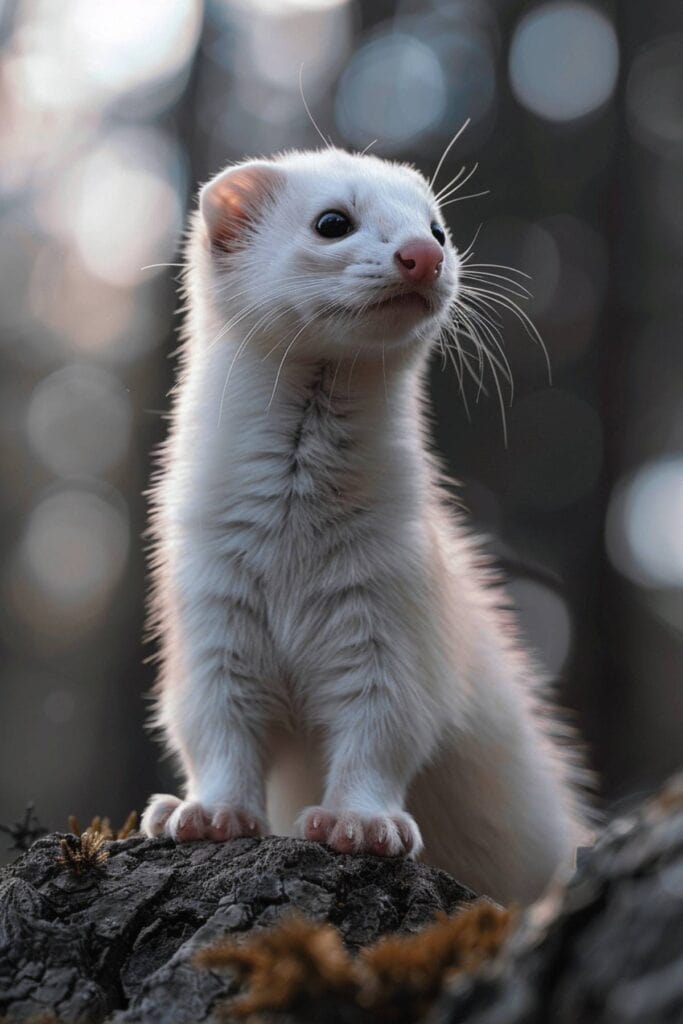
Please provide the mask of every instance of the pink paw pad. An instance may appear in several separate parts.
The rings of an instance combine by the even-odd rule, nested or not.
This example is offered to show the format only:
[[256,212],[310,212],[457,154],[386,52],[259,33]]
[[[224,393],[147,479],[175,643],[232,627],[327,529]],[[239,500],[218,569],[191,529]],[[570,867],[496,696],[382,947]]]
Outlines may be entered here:
[[178,806],[169,819],[166,826],[166,831],[179,842],[185,842],[202,839],[208,837],[208,831],[210,823],[210,816],[200,802],[194,801],[185,801]]
[[181,800],[173,795],[158,794],[151,797],[142,816],[140,828],[142,832],[151,838],[164,834],[166,824],[174,811],[181,804]]
[[165,835],[180,843],[204,839],[222,842],[241,837],[255,837],[267,834],[267,823],[258,816],[242,808],[223,805],[207,804],[194,800],[183,801],[176,797],[168,795],[158,795],[151,798],[142,820],[142,830],[150,837]]
[[366,816],[347,811],[336,812],[320,807],[314,807],[306,810],[300,818],[299,825],[301,835],[307,839],[325,843],[337,852],[346,853],[369,853],[379,856],[416,856],[422,848],[422,841],[416,824],[410,816],[405,814]]
[[240,809],[234,809],[226,807],[215,810],[211,819],[208,830],[208,838],[217,841],[226,841],[237,838],[261,836],[265,834],[267,830],[264,823],[258,818]]

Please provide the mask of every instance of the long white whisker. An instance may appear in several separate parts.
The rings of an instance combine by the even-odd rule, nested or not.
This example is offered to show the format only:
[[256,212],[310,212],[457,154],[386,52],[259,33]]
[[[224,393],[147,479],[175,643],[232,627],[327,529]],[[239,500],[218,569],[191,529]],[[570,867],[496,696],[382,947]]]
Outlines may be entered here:
[[347,400],[350,400],[351,394],[351,381],[354,368],[364,346],[360,346],[357,351],[353,359],[351,364],[347,381]]
[[[509,272],[518,274],[526,279],[531,280],[531,275],[515,267],[496,263],[471,263],[469,262],[474,254],[469,251],[476,240],[476,234],[475,238],[466,251],[461,256],[461,263],[468,263],[468,269],[491,268],[498,270],[504,270]],[[481,229],[481,224],[477,232]]]
[[[486,284],[494,285],[501,289],[522,299],[529,299],[533,297],[530,291],[518,282],[513,279],[499,273],[487,271],[475,271],[467,268],[461,272],[461,279],[465,282],[469,280]],[[507,284],[498,284],[499,281],[507,282]]]
[[463,124],[458,130],[447,145],[438,162],[436,168],[429,181],[429,188],[432,189],[445,160],[453,146],[468,126],[470,124],[471,118],[467,118]]
[[[477,336],[469,331],[453,325],[447,325],[447,334],[455,347],[462,365],[477,386],[477,400],[481,392],[488,394],[481,375],[483,371],[483,362],[479,353],[481,344]],[[461,343],[461,336],[471,340],[475,343],[476,354],[468,353]],[[470,359],[476,359],[479,370],[479,375],[470,363]]]
[[455,185],[466,172],[467,168],[464,164],[444,187],[434,196],[438,203],[439,197],[443,195],[449,188]]
[[444,202],[439,203],[440,207],[445,207],[454,203],[483,196],[490,194],[490,190],[486,189],[475,193],[462,196],[456,196]]
[[149,269],[158,268],[181,268],[185,265],[182,263],[171,263],[161,262],[159,263],[154,263],[143,266],[139,269],[142,271]]
[[439,338],[439,343],[442,353],[443,367],[445,367],[447,358],[451,363],[458,379],[459,390],[461,395],[468,420],[471,420],[469,406],[466,395],[464,384],[464,376],[462,364],[462,352],[457,338],[453,335],[454,346],[458,356],[457,362],[452,347],[447,344],[442,334]]
[[[275,396],[281,373],[285,363],[287,356],[293,347],[296,341],[307,328],[311,324],[329,308],[333,307],[335,303],[329,303],[325,305],[299,328],[287,345],[277,370],[270,398],[266,407],[266,412],[270,409]],[[269,355],[275,350],[273,349]]]
[[463,179],[453,184],[453,188],[448,186],[439,193],[436,198],[439,205],[445,204],[444,201],[461,189],[471,179],[478,169],[479,165],[476,161],[473,166]]
[[474,328],[473,319],[484,334],[484,338],[490,341],[500,354],[500,361],[485,344],[483,346],[501,370],[510,387],[510,404],[512,404],[514,393],[514,389],[512,371],[503,348],[501,335],[496,325],[491,322],[481,311],[468,307],[462,299],[459,311],[464,320]]
[[508,296],[495,293],[489,290],[470,286],[462,290],[469,298],[472,303],[478,302],[484,305],[492,303],[510,311],[520,322],[531,339],[540,346],[545,358],[549,382],[552,383],[552,371],[548,352],[540,334],[528,315]]
[[304,63],[302,62],[299,71],[299,91],[306,112],[311,123],[319,136],[327,147],[332,149],[334,147],[330,139],[325,136],[321,130],[312,114],[304,94],[303,85],[303,73]]
[[[280,287],[266,297],[256,302],[248,304],[231,317],[223,326],[219,332],[209,344],[208,351],[212,348],[231,330],[235,327],[247,316],[256,312],[264,306],[274,304],[277,299],[285,296],[289,293],[291,282],[298,280],[294,278],[288,280]],[[299,275],[297,279],[303,280],[303,286],[298,284],[298,294],[310,298],[315,298],[318,291],[323,295],[327,288],[322,282],[306,280],[308,275]]]
[[335,370],[330,387],[330,390],[328,402],[328,410],[326,418],[327,422],[331,414],[332,404],[332,400],[337,378],[343,359],[343,354],[337,362]]
[[480,223],[477,228],[473,237],[466,249],[458,253],[459,262],[463,264],[467,263],[473,254],[473,249],[475,245],[484,224]]
[[508,439],[507,423],[504,400],[493,359],[492,354],[489,350],[485,348],[484,353],[489,362],[494,380],[496,390],[498,394],[501,414],[504,444],[507,449]]
[[[248,331],[240,343],[231,361],[222,390],[219,406],[218,421],[218,426],[220,426],[224,402],[230,378],[238,358],[246,348],[250,340],[259,328],[267,323],[269,327],[289,311],[287,307],[276,313],[269,309],[260,317],[256,321]],[[324,294],[321,288],[320,294]]]

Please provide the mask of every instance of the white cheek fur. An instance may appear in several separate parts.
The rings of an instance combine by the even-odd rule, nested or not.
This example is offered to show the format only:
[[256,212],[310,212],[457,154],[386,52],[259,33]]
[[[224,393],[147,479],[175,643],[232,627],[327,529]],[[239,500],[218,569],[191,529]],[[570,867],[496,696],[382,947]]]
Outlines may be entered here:
[[[162,653],[155,720],[184,773],[184,795],[152,797],[142,821],[148,835],[167,833],[180,841],[205,836],[218,840],[267,831],[298,831],[344,852],[418,855],[503,902],[535,899],[556,872],[567,871],[586,826],[576,784],[581,776],[577,755],[562,741],[544,694],[541,674],[516,639],[515,628],[469,531],[446,505],[435,464],[423,445],[423,355],[389,348],[378,338],[364,350],[352,336],[331,353],[315,332],[292,358],[280,358],[292,335],[280,336],[281,350],[269,352],[278,327],[271,323],[264,341],[255,311],[248,325],[237,317],[239,274],[216,297],[215,281],[198,225],[188,255],[188,316],[184,369],[152,499],[154,597],[151,617]],[[369,157],[338,160],[353,187],[376,188],[378,205],[394,183],[416,188],[408,172]],[[327,154],[290,154],[281,162],[294,175],[325,176]],[[274,302],[278,275],[266,274],[252,301]]]

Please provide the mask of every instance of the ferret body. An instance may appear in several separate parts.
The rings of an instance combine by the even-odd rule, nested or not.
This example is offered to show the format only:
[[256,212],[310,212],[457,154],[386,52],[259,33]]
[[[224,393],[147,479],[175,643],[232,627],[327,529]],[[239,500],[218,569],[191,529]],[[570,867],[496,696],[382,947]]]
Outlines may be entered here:
[[343,852],[418,855],[498,900],[527,902],[538,896],[555,872],[568,869],[584,827],[576,761],[545,703],[540,674],[515,637],[514,623],[475,543],[449,504],[425,440],[423,383],[430,350],[458,299],[461,265],[429,186],[417,172],[404,166],[332,150],[248,162],[225,171],[203,189],[187,255],[188,320],[173,422],[153,492],[154,581],[153,624],[162,645],[156,721],[185,773],[184,796],[152,796],[142,821],[146,833],[184,840],[295,831]]

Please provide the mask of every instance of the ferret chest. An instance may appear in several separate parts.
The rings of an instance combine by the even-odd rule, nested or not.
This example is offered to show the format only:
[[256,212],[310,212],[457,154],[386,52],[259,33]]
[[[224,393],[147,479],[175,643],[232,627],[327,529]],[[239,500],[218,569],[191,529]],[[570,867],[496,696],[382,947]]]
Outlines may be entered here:
[[340,533],[358,529],[363,514],[370,502],[368,475],[365,470],[364,431],[351,401],[340,386],[336,395],[334,368],[325,363],[318,367],[282,414],[267,420],[262,434],[255,435],[254,450],[247,455],[229,485],[229,509],[224,525],[230,549],[239,549],[241,559],[263,561],[268,557],[276,572],[286,564],[309,565],[337,539]]

